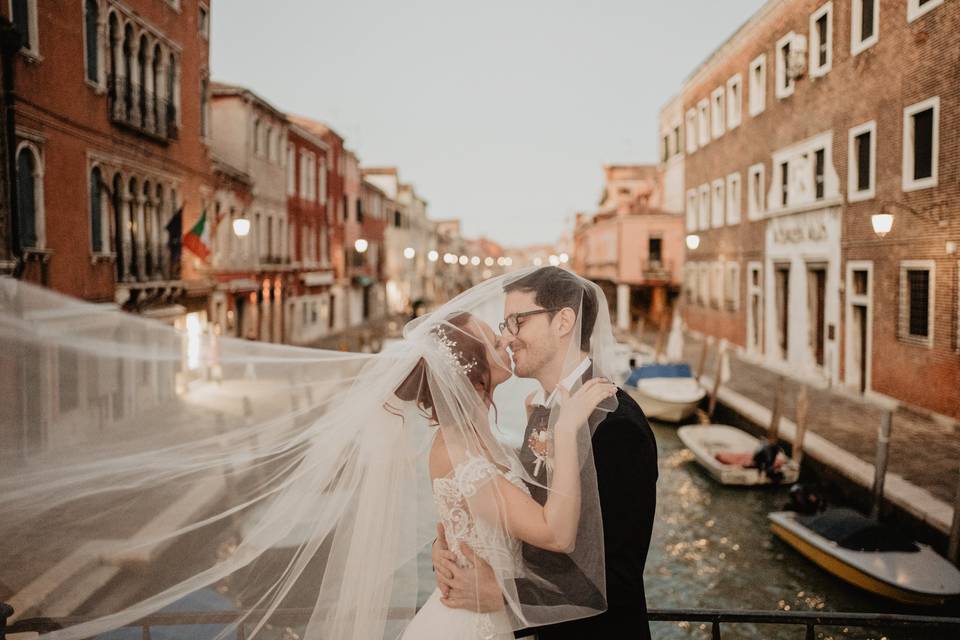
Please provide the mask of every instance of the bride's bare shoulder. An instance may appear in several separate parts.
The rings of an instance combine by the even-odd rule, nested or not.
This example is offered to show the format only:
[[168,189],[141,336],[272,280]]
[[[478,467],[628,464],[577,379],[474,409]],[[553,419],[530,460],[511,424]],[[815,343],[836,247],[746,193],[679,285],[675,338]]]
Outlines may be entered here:
[[444,477],[449,475],[452,469],[451,457],[440,427],[436,427],[436,433],[431,448],[429,456],[429,467],[431,479]]

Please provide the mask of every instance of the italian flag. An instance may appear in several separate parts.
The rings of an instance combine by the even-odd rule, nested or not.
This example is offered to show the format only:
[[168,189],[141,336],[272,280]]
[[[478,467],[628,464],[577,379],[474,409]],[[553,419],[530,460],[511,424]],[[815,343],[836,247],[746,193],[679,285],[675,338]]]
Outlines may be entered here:
[[183,245],[190,250],[201,259],[206,261],[210,253],[210,226],[207,220],[207,213],[205,208],[200,218],[187,234],[183,237]]

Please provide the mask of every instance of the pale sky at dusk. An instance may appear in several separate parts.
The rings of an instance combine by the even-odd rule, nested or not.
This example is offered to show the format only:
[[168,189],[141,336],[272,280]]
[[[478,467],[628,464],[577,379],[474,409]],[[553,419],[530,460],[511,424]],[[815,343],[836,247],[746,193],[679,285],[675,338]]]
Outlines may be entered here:
[[428,201],[432,218],[461,217],[467,236],[485,235],[508,246],[554,241],[575,210],[594,210],[600,193],[602,163],[657,161],[657,114],[661,105],[678,90],[683,79],[766,0],[714,0],[655,2],[635,0],[472,2],[433,0],[412,3],[359,1],[225,0],[212,3],[211,67],[214,79],[246,85],[280,109],[320,119],[338,130],[365,165],[395,165]]

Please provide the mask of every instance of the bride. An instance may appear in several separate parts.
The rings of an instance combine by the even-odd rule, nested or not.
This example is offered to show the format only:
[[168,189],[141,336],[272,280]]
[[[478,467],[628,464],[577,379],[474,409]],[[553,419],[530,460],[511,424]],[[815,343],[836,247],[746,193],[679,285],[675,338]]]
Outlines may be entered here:
[[[589,346],[593,378],[560,391],[561,401],[534,411],[541,421],[534,440],[535,472],[520,463],[519,447],[525,424],[523,380],[511,376],[510,357],[492,327],[503,322],[504,289],[527,271],[489,279],[405,326],[402,339],[377,355],[349,354],[223,338],[221,326],[200,332],[191,320],[176,329],[105,307],[76,301],[14,280],[0,280],[0,369],[4,378],[0,430],[0,597],[16,609],[13,620],[42,616],[61,619],[62,627],[47,626],[42,638],[87,638],[123,627],[168,626],[176,637],[207,638],[462,638],[512,637],[512,630],[589,616],[603,610],[603,545],[590,433],[611,405],[612,332],[600,289],[583,279],[601,302]],[[465,543],[493,570],[505,604],[499,611],[479,614],[445,607],[434,588],[429,557],[438,519],[459,564],[470,562],[458,543]],[[527,560],[520,543],[563,553],[563,566],[545,568]],[[569,319],[561,330],[579,336],[580,309],[547,310]],[[572,345],[564,358],[571,372],[584,355]],[[531,489],[548,492],[543,506],[529,497]],[[187,615],[214,612],[215,618]]]

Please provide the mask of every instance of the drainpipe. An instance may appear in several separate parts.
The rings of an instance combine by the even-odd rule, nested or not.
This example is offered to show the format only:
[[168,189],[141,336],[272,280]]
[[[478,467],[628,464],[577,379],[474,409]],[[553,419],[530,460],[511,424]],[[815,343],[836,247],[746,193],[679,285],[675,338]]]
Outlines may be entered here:
[[14,63],[22,42],[21,35],[6,18],[0,18],[0,63],[2,70],[3,107],[5,120],[6,154],[3,160],[6,164],[8,183],[7,203],[9,208],[10,222],[8,226],[11,252],[16,264],[13,275],[17,279],[22,275],[25,264],[22,248],[20,242],[16,171],[16,148]]

